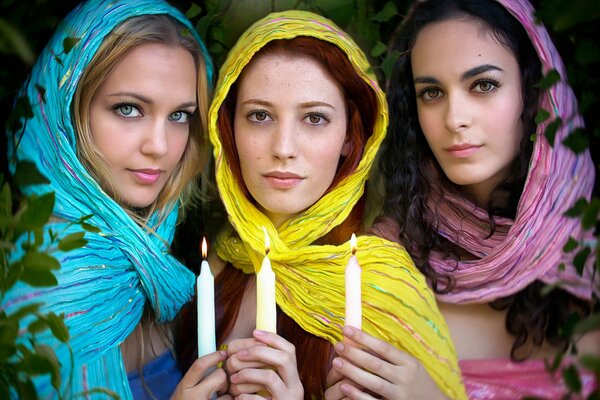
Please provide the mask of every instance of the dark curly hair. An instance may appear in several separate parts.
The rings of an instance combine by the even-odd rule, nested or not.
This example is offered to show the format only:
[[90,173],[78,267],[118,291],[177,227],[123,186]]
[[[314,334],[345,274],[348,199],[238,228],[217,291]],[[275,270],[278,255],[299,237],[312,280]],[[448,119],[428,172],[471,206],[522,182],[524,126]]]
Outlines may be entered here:
[[[384,202],[384,214],[393,218],[399,225],[399,240],[407,247],[419,269],[426,275],[437,293],[450,293],[455,285],[452,275],[437,273],[428,262],[430,253],[435,250],[459,259],[456,247],[437,234],[436,213],[425,210],[432,185],[442,183],[443,191],[465,194],[445,176],[428,145],[419,124],[411,64],[411,50],[421,29],[431,23],[457,18],[476,20],[500,43],[512,51],[518,62],[522,79],[522,99],[524,106],[521,116],[523,131],[519,154],[510,166],[509,179],[495,188],[486,207],[491,227],[490,236],[495,231],[494,216],[514,218],[527,175],[533,144],[530,138],[537,128],[534,119],[539,107],[540,91],[535,85],[542,77],[541,63],[524,28],[508,11],[495,1],[485,0],[437,0],[419,2],[411,11],[396,33],[392,48],[402,54],[395,65],[387,90],[391,113],[389,130],[381,160],[381,170],[386,183],[386,194]],[[545,297],[539,293],[544,284],[535,282],[520,292],[490,304],[495,309],[507,309],[506,330],[516,337],[511,350],[511,359],[522,359],[517,353],[528,344],[541,345],[544,340],[564,350],[568,344],[568,338],[563,337],[558,328],[573,310],[582,313],[590,312],[588,304],[560,290],[555,290]]]

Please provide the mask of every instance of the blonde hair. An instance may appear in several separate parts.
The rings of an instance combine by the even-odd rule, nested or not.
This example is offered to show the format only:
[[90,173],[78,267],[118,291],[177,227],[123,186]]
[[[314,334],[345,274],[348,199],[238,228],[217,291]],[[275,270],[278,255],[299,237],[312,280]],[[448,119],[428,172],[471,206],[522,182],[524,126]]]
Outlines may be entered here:
[[[205,132],[207,131],[208,87],[205,62],[198,44],[189,30],[174,19],[166,15],[145,15],[128,19],[120,24],[106,37],[80,79],[73,101],[72,112],[77,138],[77,153],[79,160],[104,190],[132,216],[141,225],[145,225],[149,216],[158,210],[160,222],[169,212],[179,199],[183,204],[195,196],[198,190],[194,178],[199,175],[207,157],[207,144]],[[178,165],[154,202],[140,213],[130,208],[120,200],[112,187],[108,165],[94,143],[90,126],[90,105],[94,95],[112,71],[118,60],[131,48],[145,43],[155,43],[184,48],[193,55],[197,71],[197,97],[198,109],[191,121],[189,139],[183,155]]]

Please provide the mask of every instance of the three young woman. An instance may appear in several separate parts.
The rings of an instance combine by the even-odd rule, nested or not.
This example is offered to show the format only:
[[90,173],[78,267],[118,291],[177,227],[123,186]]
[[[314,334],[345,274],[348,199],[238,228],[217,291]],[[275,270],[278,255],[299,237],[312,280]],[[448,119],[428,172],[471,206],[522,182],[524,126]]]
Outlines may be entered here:
[[[48,331],[36,335],[37,341],[53,348],[61,365],[60,392],[65,399],[82,396],[96,389],[108,389],[124,399],[145,395],[144,384],[159,398],[169,397],[181,376],[171,356],[168,330],[162,325],[172,319],[193,294],[194,278],[192,273],[168,254],[179,209],[190,194],[192,179],[202,168],[203,137],[212,69],[208,53],[190,23],[178,10],[159,0],[121,1],[107,0],[83,2],[65,18],[38,59],[21,93],[28,97],[33,109],[33,117],[23,121],[23,129],[9,133],[10,161],[32,161],[51,183],[21,188],[29,195],[55,192],[53,216],[44,233],[48,245],[51,234],[61,238],[82,230],[77,222],[89,216],[86,222],[98,228],[99,232],[85,232],[86,246],[67,253],[54,252],[62,267],[55,272],[58,286],[39,288],[20,283],[3,298],[2,310],[9,314],[32,303],[42,303],[41,311],[63,314],[70,336],[68,346],[60,342]],[[150,375],[142,382],[134,376],[129,383],[127,373],[135,373],[159,356],[159,368],[167,370],[156,382]],[[39,397],[44,397],[53,391],[50,376],[34,380]],[[28,344],[28,331],[24,328],[19,343]],[[66,50],[65,42],[76,43]]]

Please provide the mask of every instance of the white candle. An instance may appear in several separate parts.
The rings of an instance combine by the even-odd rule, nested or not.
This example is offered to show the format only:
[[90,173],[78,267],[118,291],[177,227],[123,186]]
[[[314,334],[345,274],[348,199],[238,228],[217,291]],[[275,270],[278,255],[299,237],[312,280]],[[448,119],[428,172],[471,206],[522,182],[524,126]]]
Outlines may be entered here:
[[272,332],[276,334],[276,311],[275,288],[275,275],[272,269],[268,255],[270,248],[269,238],[266,230],[263,226],[265,237],[265,254],[260,271],[256,275],[257,304],[256,305],[256,329]]
[[362,325],[361,294],[361,268],[358,263],[355,254],[357,249],[356,238],[355,234],[353,232],[350,242],[352,252],[345,270],[345,324],[347,326],[352,326],[361,329]]
[[198,358],[216,351],[215,326],[214,289],[214,279],[207,261],[206,262],[207,250],[207,246],[205,238],[203,238],[202,245],[202,254],[203,260],[201,264],[201,271],[197,279],[197,314]]

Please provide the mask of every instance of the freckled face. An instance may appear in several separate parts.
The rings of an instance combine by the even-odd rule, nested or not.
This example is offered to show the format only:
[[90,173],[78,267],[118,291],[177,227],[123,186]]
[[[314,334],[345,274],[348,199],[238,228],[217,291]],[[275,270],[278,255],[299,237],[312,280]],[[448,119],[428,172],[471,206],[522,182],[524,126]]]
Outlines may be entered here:
[[471,19],[452,19],[446,21],[430,24],[419,33],[411,54],[411,59],[419,120],[422,130],[437,161],[449,179],[456,184],[462,186],[481,203],[485,203],[493,189],[508,177],[508,168],[519,152],[519,144],[524,133],[520,118],[523,108],[520,69],[512,51],[495,40],[478,22]]
[[348,152],[345,147],[347,124],[345,99],[339,85],[318,62],[309,57],[269,54],[259,56],[246,67],[239,83],[234,122],[234,134],[244,183],[265,214],[278,226],[290,218],[307,209],[319,200],[330,186],[335,176],[340,158]]
[[192,56],[186,49],[158,44],[144,44],[135,47],[124,54],[93,97],[90,106],[90,125],[94,143],[108,164],[110,172],[109,180],[118,198],[129,206],[142,208],[151,205],[156,199],[183,156],[188,140],[190,118],[197,108],[196,95],[196,67]]

